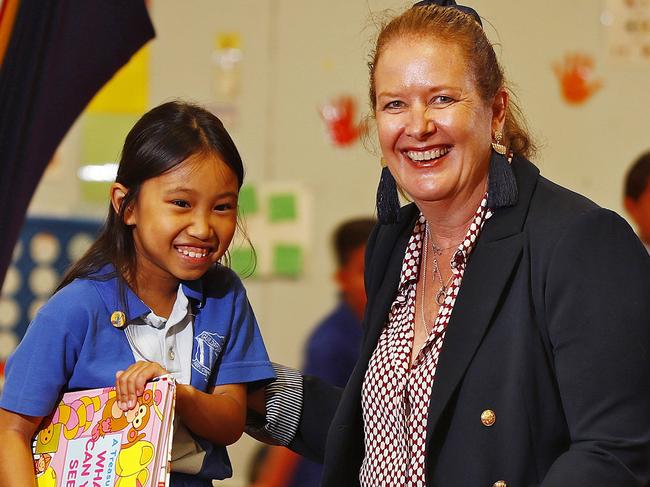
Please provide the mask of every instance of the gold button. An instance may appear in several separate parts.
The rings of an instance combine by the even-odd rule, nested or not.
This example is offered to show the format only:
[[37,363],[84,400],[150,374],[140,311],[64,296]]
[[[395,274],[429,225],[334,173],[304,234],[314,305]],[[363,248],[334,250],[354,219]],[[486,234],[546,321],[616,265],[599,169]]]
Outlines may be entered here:
[[[485,410],[481,413],[481,421],[484,426],[489,427],[493,425],[495,423],[496,419],[496,415],[494,411],[489,409]],[[502,486],[495,483],[495,487],[505,487],[505,482]],[[498,481],[501,482],[503,481]]]
[[117,328],[122,328],[125,326],[126,322],[126,317],[123,311],[114,311],[111,315],[110,320],[113,326]]
[[507,483],[503,480],[500,480],[496,482],[491,486],[494,487],[507,487]]

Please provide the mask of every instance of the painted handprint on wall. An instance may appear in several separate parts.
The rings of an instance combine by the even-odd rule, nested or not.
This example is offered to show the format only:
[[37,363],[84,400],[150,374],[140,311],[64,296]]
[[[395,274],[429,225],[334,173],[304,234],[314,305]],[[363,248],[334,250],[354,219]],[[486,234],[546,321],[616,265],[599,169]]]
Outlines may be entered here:
[[579,53],[568,53],[562,61],[554,63],[553,68],[559,82],[562,95],[565,101],[570,104],[576,105],[585,103],[592,95],[602,87],[602,81],[599,79],[595,79],[594,70],[594,61],[592,57],[588,55]]
[[360,126],[356,119],[356,103],[353,97],[345,95],[328,101],[320,107],[320,114],[328,129],[331,141],[338,146],[346,146],[355,142],[358,138],[360,134]]

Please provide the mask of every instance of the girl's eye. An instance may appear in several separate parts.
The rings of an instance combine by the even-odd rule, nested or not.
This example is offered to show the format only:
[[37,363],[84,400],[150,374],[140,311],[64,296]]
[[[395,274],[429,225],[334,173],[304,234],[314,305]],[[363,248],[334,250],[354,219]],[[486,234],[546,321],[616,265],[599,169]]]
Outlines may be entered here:
[[224,203],[215,206],[215,210],[220,212],[232,210],[234,207],[232,204],[228,203]]
[[171,203],[176,206],[183,208],[187,208],[189,207],[189,203],[187,201],[183,200],[172,200]]

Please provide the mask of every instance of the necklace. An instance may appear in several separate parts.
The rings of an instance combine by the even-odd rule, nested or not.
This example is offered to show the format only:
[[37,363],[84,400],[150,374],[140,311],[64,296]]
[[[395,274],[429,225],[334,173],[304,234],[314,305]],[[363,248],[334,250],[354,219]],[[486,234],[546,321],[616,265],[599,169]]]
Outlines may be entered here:
[[436,303],[440,306],[444,303],[451,282],[454,276],[453,271],[448,281],[444,283],[437,258],[436,256],[442,255],[442,251],[455,247],[459,244],[443,248],[439,248],[431,241],[428,223],[425,223],[425,238],[423,244],[424,249],[423,254],[423,284],[422,291],[421,318],[428,336],[430,334],[431,328],[425,318],[425,306],[427,266],[428,246],[430,240],[431,242],[433,257],[433,266],[434,280],[437,273],[440,286],[435,298]]

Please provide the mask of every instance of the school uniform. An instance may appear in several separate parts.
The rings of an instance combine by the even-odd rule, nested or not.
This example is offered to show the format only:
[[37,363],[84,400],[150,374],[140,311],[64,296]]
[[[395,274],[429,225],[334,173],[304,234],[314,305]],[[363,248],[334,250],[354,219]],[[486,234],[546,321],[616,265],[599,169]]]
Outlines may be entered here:
[[[112,266],[107,266],[91,278],[77,279],[58,292],[40,309],[13,355],[7,361],[4,390],[0,400],[0,407],[18,413],[33,416],[45,416],[51,413],[64,391],[114,386],[116,371],[127,369],[135,360],[126,332],[111,325],[111,315],[116,311],[124,311],[127,323],[141,319],[152,311],[126,286],[122,290]],[[231,270],[217,265],[200,280],[182,283],[182,291],[189,301],[193,316],[193,338],[190,385],[205,393],[211,387],[226,384],[266,381],[275,378],[258,326],[241,281]],[[172,474],[172,485],[211,486],[210,480],[231,477],[232,471],[225,447],[214,445],[202,438],[194,437],[205,453],[199,473],[193,476],[179,475],[176,483]]]

